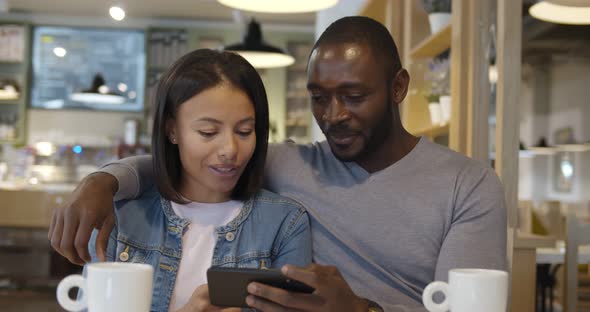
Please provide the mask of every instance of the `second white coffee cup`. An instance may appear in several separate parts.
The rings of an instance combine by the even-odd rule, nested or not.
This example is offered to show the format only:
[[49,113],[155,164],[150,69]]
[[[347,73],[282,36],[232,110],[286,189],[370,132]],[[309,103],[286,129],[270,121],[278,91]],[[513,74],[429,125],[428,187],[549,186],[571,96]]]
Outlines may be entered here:
[[[505,312],[507,305],[508,283],[508,273],[504,271],[480,269],[453,269],[449,271],[449,283],[442,282],[438,281],[430,283],[424,290],[422,298],[424,306],[431,312],[445,312],[450,310],[452,312]],[[444,301],[440,303],[434,303],[432,296],[438,292],[443,293],[445,297]]]
[[[153,274],[153,269],[151,265],[135,263],[105,262],[101,263],[93,263],[86,266],[87,276],[77,275],[71,275],[63,279],[57,287],[57,298],[60,305],[68,311],[79,311],[87,308],[89,312],[110,312],[115,311],[138,312],[145,312],[150,310],[152,294]],[[76,300],[70,299],[68,295],[69,290],[74,287],[78,287],[81,291],[81,296]]]

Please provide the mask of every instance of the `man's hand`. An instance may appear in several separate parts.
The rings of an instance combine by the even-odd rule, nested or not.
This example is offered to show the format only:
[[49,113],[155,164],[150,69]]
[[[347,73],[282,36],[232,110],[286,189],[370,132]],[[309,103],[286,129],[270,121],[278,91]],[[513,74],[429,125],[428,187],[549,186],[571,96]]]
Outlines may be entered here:
[[114,224],[113,198],[118,188],[117,180],[112,175],[98,172],[90,175],[83,179],[64,204],[53,211],[52,219],[48,234],[51,245],[56,251],[73,263],[81,265],[92,260],[88,251],[88,244],[93,228],[99,229],[96,245],[96,251],[101,261],[105,261],[105,254],[109,236]]
[[248,291],[251,295],[248,296],[246,300],[247,304],[254,308],[264,311],[360,311],[368,311],[368,301],[355,295],[336,267],[312,264],[309,268],[301,268],[290,265],[283,266],[281,270],[283,274],[292,279],[297,280],[315,288],[314,293],[308,294],[296,293],[254,282],[248,285]]
[[176,312],[239,312],[242,310],[239,308],[223,308],[216,306],[211,305],[209,298],[208,288],[208,284],[203,284],[196,289],[191,296],[188,303]]

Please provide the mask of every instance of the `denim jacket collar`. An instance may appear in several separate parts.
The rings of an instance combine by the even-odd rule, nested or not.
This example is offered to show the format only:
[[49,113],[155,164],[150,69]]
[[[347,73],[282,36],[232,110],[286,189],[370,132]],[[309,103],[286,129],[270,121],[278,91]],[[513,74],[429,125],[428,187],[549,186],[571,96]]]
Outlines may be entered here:
[[[231,221],[227,224],[216,228],[216,232],[221,234],[229,232],[233,232],[237,230],[240,225],[247,219],[252,209],[255,198],[252,197],[246,201],[241,209],[239,214]],[[183,229],[190,224],[189,220],[179,217],[173,210],[170,201],[161,197],[161,204],[162,208],[171,228],[178,227]],[[180,231],[181,234],[184,231]],[[258,195],[253,196],[257,197]]]

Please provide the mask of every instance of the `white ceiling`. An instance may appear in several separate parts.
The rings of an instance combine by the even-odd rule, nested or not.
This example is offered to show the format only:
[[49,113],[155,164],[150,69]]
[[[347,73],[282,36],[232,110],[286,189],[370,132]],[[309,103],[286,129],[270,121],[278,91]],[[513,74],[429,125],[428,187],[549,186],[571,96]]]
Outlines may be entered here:
[[239,12],[220,4],[215,0],[3,0],[8,2],[9,13],[24,13],[29,14],[104,17],[108,16],[108,8],[115,4],[122,6],[126,10],[127,18],[175,18],[195,20],[229,22],[233,21],[244,22],[253,16],[262,23],[285,24],[292,24],[312,26],[315,22],[315,13],[293,14],[265,14],[246,12]]

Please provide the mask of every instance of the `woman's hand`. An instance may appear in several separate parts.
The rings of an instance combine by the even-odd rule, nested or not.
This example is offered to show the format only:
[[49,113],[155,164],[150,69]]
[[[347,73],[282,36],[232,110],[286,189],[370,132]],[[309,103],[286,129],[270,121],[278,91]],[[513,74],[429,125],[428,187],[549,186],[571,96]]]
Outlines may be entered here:
[[196,289],[191,296],[188,303],[176,312],[238,312],[242,310],[239,308],[224,308],[216,306],[211,305],[209,298],[208,286],[207,284],[203,284]]

